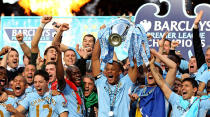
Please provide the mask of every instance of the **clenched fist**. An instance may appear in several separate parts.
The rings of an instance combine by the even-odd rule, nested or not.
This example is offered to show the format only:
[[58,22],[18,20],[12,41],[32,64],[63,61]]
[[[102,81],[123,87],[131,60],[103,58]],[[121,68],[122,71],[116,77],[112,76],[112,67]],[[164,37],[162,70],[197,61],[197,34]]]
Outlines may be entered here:
[[45,24],[49,23],[52,19],[52,16],[44,15],[41,20],[41,23]]
[[21,42],[23,41],[23,37],[24,37],[22,33],[20,33],[16,35],[16,39]]
[[7,104],[6,107],[7,111],[11,112],[12,113],[16,113],[17,111],[11,104]]
[[69,29],[69,24],[65,23],[61,24],[61,26],[59,28],[60,31],[65,31]]

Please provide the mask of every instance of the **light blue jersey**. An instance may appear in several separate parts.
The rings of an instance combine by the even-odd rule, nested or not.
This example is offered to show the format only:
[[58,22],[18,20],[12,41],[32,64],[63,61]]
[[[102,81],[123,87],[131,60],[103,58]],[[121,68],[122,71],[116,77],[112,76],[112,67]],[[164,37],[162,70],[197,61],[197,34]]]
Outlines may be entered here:
[[25,90],[26,95],[28,93],[30,93],[37,91],[36,90],[34,86],[35,85],[30,85],[32,86],[28,86]]
[[[66,83],[66,84],[65,88],[62,92],[67,100],[67,107],[70,114],[69,113],[68,117],[83,117],[84,115],[85,108],[84,103],[84,98],[83,100],[82,96],[80,96],[82,101],[82,105],[78,104],[78,102],[76,98],[76,94],[74,90]],[[78,86],[77,89],[79,89]]]
[[25,98],[27,94],[25,92],[24,94],[18,97],[15,97],[16,104],[19,105],[19,101],[20,102]]
[[206,85],[209,79],[210,81],[210,71],[207,70],[203,72],[197,79],[197,80],[205,83]]
[[[101,75],[101,78],[97,79],[95,83],[97,88],[98,94],[98,101],[99,105],[98,114],[99,117],[108,117],[109,111],[110,113],[110,108],[111,104],[113,101],[114,94],[116,94],[116,98],[114,102],[113,113],[114,111],[114,117],[129,117],[130,103],[130,98],[128,94],[131,92],[131,87],[135,84],[131,81],[129,76],[127,75],[120,79],[117,85],[112,85],[108,84],[107,79],[104,75]],[[116,91],[116,87],[117,89],[117,93],[115,93]],[[111,92],[109,95],[109,91],[111,90]],[[111,102],[110,100],[111,97]]]
[[30,111],[28,112],[28,116],[33,117],[58,117],[61,113],[66,112],[68,111],[64,98],[60,95],[54,96],[50,96],[52,95],[48,92],[43,95],[45,96],[41,96],[36,92],[31,92],[33,93],[28,93],[26,97],[18,104],[22,105],[26,110]]
[[198,70],[198,72],[197,72],[195,80],[199,80],[197,79],[202,75],[204,71],[208,70],[208,67],[206,63],[204,63]]
[[[210,95],[204,95],[206,96],[202,96],[201,99],[202,100],[206,100],[206,101],[203,101],[204,104],[202,104],[202,108],[199,109],[199,116],[197,117],[205,117],[207,113],[208,109],[209,111],[210,103],[209,102],[210,100]],[[208,100],[209,100],[208,102],[207,99]],[[206,103],[207,104],[205,104],[205,103]]]
[[174,117],[201,117],[198,115],[202,115],[198,113],[203,112],[206,110],[210,109],[210,99],[204,99],[202,96],[201,98],[193,97],[192,98],[188,100],[184,100],[181,95],[180,97],[179,95],[178,95],[173,92],[172,93],[170,96],[169,101],[171,103],[172,107],[172,111],[171,116]]
[[11,104],[15,109],[17,106],[14,98],[8,97],[8,100],[6,102],[0,103],[0,117],[10,117],[11,115],[11,113],[6,110],[6,105],[9,104]]
[[188,61],[184,60],[186,59],[181,59],[180,68],[183,70],[187,70],[188,68],[188,63],[189,65]]

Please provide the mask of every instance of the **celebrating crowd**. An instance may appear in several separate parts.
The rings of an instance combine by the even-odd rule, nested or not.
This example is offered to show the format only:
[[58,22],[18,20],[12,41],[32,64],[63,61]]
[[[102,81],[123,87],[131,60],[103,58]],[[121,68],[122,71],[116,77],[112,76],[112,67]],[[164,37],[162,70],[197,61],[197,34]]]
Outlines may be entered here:
[[[104,68],[101,70],[101,49],[99,40],[90,34],[85,35],[83,39],[82,46],[76,45],[76,47],[69,47],[62,42],[62,32],[69,30],[69,24],[65,23],[61,24],[58,23],[53,26],[56,31],[51,47],[50,45],[44,52],[44,58],[42,58],[39,52],[39,42],[43,31],[46,24],[52,20],[52,16],[43,16],[40,25],[37,29],[35,34],[31,42],[31,48],[23,42],[24,35],[20,33],[15,36],[24,54],[23,58],[24,63],[24,67],[19,67],[19,54],[17,50],[12,47],[5,46],[1,49],[0,54],[2,56],[0,70],[0,116],[5,117],[14,116],[18,117],[27,116],[55,117],[59,116],[64,117],[150,117],[204,117],[209,115],[208,111],[210,108],[210,46],[203,52],[199,35],[199,23],[203,14],[202,10],[194,20],[193,35],[193,45],[195,55],[191,57],[187,62],[175,48],[180,44],[175,41],[166,40],[168,30],[158,42],[159,46],[159,51],[150,48],[151,57],[148,66],[142,65],[138,67],[134,57],[134,67],[131,67],[128,58],[120,62],[114,53],[113,63],[107,62]],[[153,38],[148,33],[148,39]],[[100,30],[107,26],[103,25]]]

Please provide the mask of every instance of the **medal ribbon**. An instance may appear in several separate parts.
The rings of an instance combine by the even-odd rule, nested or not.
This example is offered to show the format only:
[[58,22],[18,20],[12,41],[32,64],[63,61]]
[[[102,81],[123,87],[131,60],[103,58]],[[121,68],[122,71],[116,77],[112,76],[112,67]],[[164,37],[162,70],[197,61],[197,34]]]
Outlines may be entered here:
[[109,90],[110,104],[111,102],[110,107],[110,111],[113,111],[114,110],[113,106],[114,108],[114,104],[116,99],[117,92],[119,87],[119,82],[117,85],[115,89],[113,100],[111,100],[111,97],[112,93],[111,88],[108,83],[107,83]]

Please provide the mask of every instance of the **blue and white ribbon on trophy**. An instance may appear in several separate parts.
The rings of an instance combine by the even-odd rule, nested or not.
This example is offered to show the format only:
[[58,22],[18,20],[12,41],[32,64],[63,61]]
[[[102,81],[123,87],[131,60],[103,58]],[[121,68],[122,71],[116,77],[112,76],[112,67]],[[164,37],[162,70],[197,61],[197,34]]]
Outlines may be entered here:
[[[102,72],[104,68],[106,63],[108,62],[112,63],[113,61],[113,57],[114,47],[110,45],[108,41],[109,37],[113,32],[113,26],[120,24],[129,26],[129,28],[127,30],[127,34],[123,37],[122,38],[122,42],[123,40],[125,44],[124,46],[125,50],[128,50],[128,55],[130,63],[130,66],[133,67],[134,65],[133,58],[135,58],[137,62],[137,66],[139,66],[143,64],[143,61],[146,65],[146,67],[149,63],[148,57],[149,59],[150,57],[150,53],[149,46],[146,33],[143,27],[139,24],[136,25],[131,22],[128,20],[123,18],[119,18],[119,19],[114,20],[109,24],[105,26],[107,27],[99,31],[98,35],[99,43],[100,41],[101,53],[101,60],[102,58],[101,67]],[[125,30],[126,29],[122,26],[118,26],[118,30]],[[117,32],[115,31],[114,31],[115,33]],[[142,46],[144,45],[145,47]],[[121,32],[123,31],[119,31]],[[146,50],[146,54],[145,52]]]

